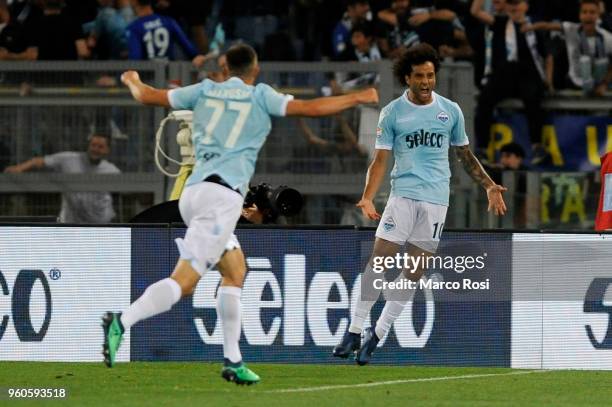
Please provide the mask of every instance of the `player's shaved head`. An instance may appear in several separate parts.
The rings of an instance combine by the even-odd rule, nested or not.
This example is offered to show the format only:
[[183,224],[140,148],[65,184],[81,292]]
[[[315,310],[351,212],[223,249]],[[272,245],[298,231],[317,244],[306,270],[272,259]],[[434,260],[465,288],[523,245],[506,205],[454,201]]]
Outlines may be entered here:
[[251,76],[255,67],[257,64],[257,55],[254,49],[249,45],[241,43],[230,47],[226,53],[226,60],[230,75],[241,77]]

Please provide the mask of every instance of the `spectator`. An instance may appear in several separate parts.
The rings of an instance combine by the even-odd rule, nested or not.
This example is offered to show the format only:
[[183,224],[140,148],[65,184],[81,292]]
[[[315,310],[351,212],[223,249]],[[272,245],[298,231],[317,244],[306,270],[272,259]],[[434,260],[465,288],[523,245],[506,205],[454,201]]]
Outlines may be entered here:
[[98,4],[97,0],[63,0],[64,6],[64,11],[71,19],[79,24],[83,29],[83,25],[95,19],[98,11]]
[[[492,41],[493,33],[488,25],[481,24],[480,21],[472,19],[477,23],[468,27],[468,32],[472,46],[475,51],[473,60],[474,70],[474,78],[476,86],[480,88],[485,85],[492,70]],[[506,0],[491,0],[488,11],[494,16],[498,16],[506,15]]]
[[378,16],[379,20],[384,24],[382,30],[385,34],[381,42],[381,47],[386,56],[393,58],[399,56],[403,50],[419,43],[419,36],[412,26],[408,25],[408,21],[410,10],[410,0],[393,0],[390,8],[379,11]]
[[519,172],[515,175],[514,190],[514,198],[513,202],[514,212],[513,226],[517,228],[525,227],[527,216],[526,208],[527,188],[526,176],[525,172],[529,169],[524,163],[525,157],[525,152],[521,145],[515,142],[511,142],[502,146],[500,150],[500,155],[499,162],[495,164],[485,166],[492,179],[497,183],[502,183],[504,171],[514,171]]
[[344,116],[340,115],[334,116],[340,128],[340,136],[333,141],[329,141],[320,137],[313,131],[304,118],[298,118],[298,124],[308,144],[317,148],[324,152],[335,153],[345,156],[348,154],[355,154],[362,158],[367,157],[368,153],[367,149],[358,142],[357,136]]
[[42,16],[42,10],[37,3],[42,2],[39,0],[17,0],[10,3],[9,11],[13,21],[22,26],[27,30]]
[[532,0],[530,3],[530,14],[534,21],[553,21],[553,20],[577,22],[577,18],[576,11],[579,7],[579,0],[565,0],[561,1],[557,0]]
[[348,0],[346,10],[341,20],[336,25],[332,34],[332,47],[335,57],[337,57],[351,47],[351,31],[354,25],[360,22],[371,20],[371,16],[369,4],[368,0]]
[[439,53],[442,58],[462,58],[471,56],[472,52],[465,34],[465,29],[454,12],[448,8],[436,7],[434,1],[419,2],[412,8],[411,15],[408,20],[408,24],[415,28],[421,41],[432,45]]
[[43,60],[72,60],[88,58],[90,54],[86,44],[85,37],[81,25],[62,10],[64,4],[62,0],[44,0],[43,15],[30,26],[32,39],[31,42],[35,50],[33,50],[34,59]]
[[604,1],[600,1],[601,19],[601,27],[607,31],[612,33],[612,13],[609,12],[605,2]]
[[[71,174],[116,174],[120,173],[119,169],[113,164],[104,159],[110,152],[110,138],[102,135],[94,135],[90,137],[87,152],[62,152],[42,157],[35,157],[20,164],[7,167],[3,172],[12,173],[21,173],[36,169],[48,168],[60,173]],[[62,203],[61,210],[58,220],[63,223],[108,223],[115,217],[110,192],[67,192],[62,195]]]
[[[374,39],[372,27],[371,23],[361,22],[353,26],[351,33],[351,46],[338,56],[338,60],[343,61],[348,61],[369,62],[381,59],[381,54]],[[352,74],[345,72],[336,72],[331,80],[329,88],[324,88],[324,94],[341,94],[354,89],[376,84],[379,80],[377,73]]]
[[332,57],[336,54],[332,50],[332,43],[329,39],[339,19],[343,14],[345,10],[344,4],[338,0],[333,2],[322,0],[300,0],[293,2],[292,10],[289,14],[290,24],[294,29],[296,34],[298,47],[301,45],[301,59],[308,61],[317,61],[321,59],[322,55]]
[[283,1],[255,1],[233,0],[223,0],[220,12],[220,17],[231,41],[243,41],[254,47],[262,61],[262,53],[266,47],[266,37],[278,32],[285,23],[288,13],[289,5],[293,2]]
[[85,25],[89,30],[88,47],[94,50],[98,59],[110,59],[114,60],[127,58],[127,46],[126,29],[128,25],[134,18],[134,14],[132,9],[129,4],[129,0],[98,0],[99,8],[98,13],[94,21]]
[[193,64],[199,67],[204,61],[204,56],[198,54],[195,48],[175,20],[170,17],[161,16],[154,13],[152,5],[152,0],[131,0],[135,13],[138,18],[127,27],[128,49],[129,59],[136,60],[168,59],[175,60],[174,49],[174,43],[178,42],[187,56],[192,59]]
[[380,11],[378,15],[379,19],[388,25],[395,27],[391,34],[389,48],[385,50],[390,56],[397,56],[405,49],[420,42],[426,42],[438,50],[442,57],[454,57],[458,58],[471,56],[472,52],[463,28],[454,12],[446,8],[437,9],[431,5],[417,3],[417,7],[410,7],[410,2],[405,0],[395,0],[390,9]]
[[511,142],[502,146],[500,150],[499,168],[502,170],[525,171],[529,168],[524,164],[525,152],[521,145],[515,142]]
[[[612,65],[609,61],[612,57],[612,34],[602,28],[598,27],[601,15],[599,0],[581,0],[579,10],[579,24],[567,21],[561,23],[555,22],[538,22],[522,28],[524,31],[537,30],[562,31],[564,35],[569,68],[567,78],[567,83],[570,87],[582,89],[587,93],[593,93],[598,96],[603,96],[612,80]],[[549,80],[552,84],[553,70],[551,69],[547,72]]]
[[35,49],[30,42],[29,36],[27,35],[25,27],[12,19],[8,7],[4,1],[0,5],[0,60],[35,60]]
[[351,28],[351,45],[353,46],[347,48],[339,55],[338,60],[345,61],[352,61],[367,62],[379,60],[381,59],[381,53],[376,43],[374,36],[372,25],[364,22],[360,22]]
[[159,14],[170,16],[178,22],[190,33],[192,41],[194,42],[197,49],[201,54],[206,54],[209,50],[209,42],[205,28],[207,17],[211,14],[211,10],[213,1],[207,0],[156,0],[155,8]]
[[478,147],[481,151],[486,148],[490,139],[490,130],[494,108],[502,99],[510,97],[519,97],[524,104],[533,152],[533,164],[540,164],[548,157],[541,144],[541,134],[544,114],[541,105],[546,83],[544,60],[546,50],[544,38],[536,36],[534,32],[522,33],[521,26],[530,22],[527,16],[528,4],[526,0],[507,0],[507,15],[495,15],[483,10],[483,0],[474,0],[471,11],[473,16],[490,27],[492,32],[491,63],[491,72],[479,95],[475,121],[475,127]]

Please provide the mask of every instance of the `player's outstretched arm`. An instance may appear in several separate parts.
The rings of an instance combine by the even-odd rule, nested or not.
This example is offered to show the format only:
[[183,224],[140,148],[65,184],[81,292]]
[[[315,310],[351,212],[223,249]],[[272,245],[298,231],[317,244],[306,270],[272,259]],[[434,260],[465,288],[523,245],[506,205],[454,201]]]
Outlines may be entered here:
[[378,92],[373,87],[365,90],[341,96],[324,97],[308,100],[290,100],[287,105],[286,115],[291,116],[305,116],[314,117],[332,115],[361,104],[378,104]]
[[391,153],[391,150],[379,149],[375,150],[374,158],[368,169],[366,177],[366,182],[362,198],[357,204],[357,207],[361,208],[363,215],[369,219],[373,220],[377,220],[381,218],[381,215],[377,212],[373,202],[373,200],[377,193],[384,178],[389,157]]
[[501,193],[507,191],[507,188],[496,184],[485,171],[481,164],[471,151],[467,145],[465,146],[459,146],[455,147],[456,153],[466,172],[487,191],[488,204],[488,211],[494,210],[496,215],[500,216],[505,214],[507,209]]
[[126,71],[121,75],[121,80],[129,89],[134,99],[142,104],[166,107],[170,107],[168,96],[168,90],[162,89],[157,89],[145,84],[141,81],[137,72],[135,71]]

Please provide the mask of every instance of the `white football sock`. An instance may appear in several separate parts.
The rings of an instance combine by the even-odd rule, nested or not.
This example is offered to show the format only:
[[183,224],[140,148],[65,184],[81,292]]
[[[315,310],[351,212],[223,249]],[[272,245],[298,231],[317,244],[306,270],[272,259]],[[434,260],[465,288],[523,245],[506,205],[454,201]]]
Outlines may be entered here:
[[174,280],[170,278],[166,278],[155,283],[149,286],[142,295],[135,302],[131,304],[127,310],[122,313],[121,322],[127,332],[131,326],[140,321],[170,310],[174,304],[180,300],[182,292],[180,285]]
[[[365,321],[369,316],[371,309],[378,299],[369,301],[362,299],[361,292],[357,299],[357,300],[348,331],[352,333],[360,334],[362,332]],[[367,273],[371,273],[368,278],[369,280],[375,278],[382,278],[382,274],[373,273],[371,266],[368,266],[364,272],[364,276]],[[400,273],[393,282],[397,282],[404,276]],[[382,286],[378,293],[377,297],[379,297],[382,290]],[[363,275],[362,277],[362,283],[364,280]],[[371,290],[375,290],[372,286]]]
[[[348,331],[351,333],[359,334],[362,332],[365,321],[369,316],[371,309],[378,299],[381,290],[375,295],[376,299],[372,300],[364,300],[362,295],[363,291],[363,285],[366,281],[370,281],[376,278],[377,274],[373,272],[371,264],[368,264],[363,273],[361,280],[362,287],[358,296],[357,297],[355,307],[351,318],[351,322]],[[374,290],[374,286],[373,288],[368,288],[368,290]]]
[[387,334],[395,320],[400,316],[408,302],[412,300],[416,289],[410,289],[406,288],[406,297],[399,300],[388,300],[376,324],[375,329],[376,336],[381,339]]
[[224,357],[233,363],[239,363],[242,359],[239,343],[241,332],[241,288],[233,286],[222,286],[218,288],[217,297],[217,314],[221,321],[222,326],[224,343],[223,347],[224,353]]

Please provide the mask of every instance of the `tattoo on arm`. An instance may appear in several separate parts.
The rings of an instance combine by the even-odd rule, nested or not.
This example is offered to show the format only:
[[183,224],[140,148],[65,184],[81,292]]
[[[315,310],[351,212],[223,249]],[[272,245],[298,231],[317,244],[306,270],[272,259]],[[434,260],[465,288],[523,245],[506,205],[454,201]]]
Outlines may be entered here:
[[495,184],[486,172],[481,164],[471,151],[468,146],[459,146],[455,148],[458,159],[462,164],[465,171],[470,175],[472,179],[479,183],[485,189]]

